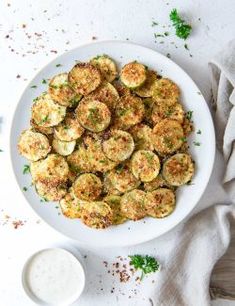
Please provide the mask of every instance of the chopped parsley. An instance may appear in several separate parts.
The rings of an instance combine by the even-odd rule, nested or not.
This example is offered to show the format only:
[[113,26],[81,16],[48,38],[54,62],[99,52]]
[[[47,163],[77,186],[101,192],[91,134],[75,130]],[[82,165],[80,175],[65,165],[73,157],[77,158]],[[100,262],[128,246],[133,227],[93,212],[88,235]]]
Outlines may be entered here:
[[23,191],[27,192],[26,191],[28,190],[27,187],[24,186],[23,189]]
[[3,152],[2,148],[1,150],[0,148],[0,152]]
[[47,122],[49,117],[49,115],[47,115],[39,122],[39,126],[40,125],[43,123]]
[[42,84],[47,84],[47,80],[45,79],[43,79],[42,82]]
[[193,144],[196,146],[200,146],[202,144],[199,142],[194,141]]
[[153,27],[158,25],[158,23],[154,21],[153,20],[151,26]]
[[27,174],[30,173],[30,166],[26,164],[25,164],[23,168],[23,174]]
[[99,111],[97,107],[93,107],[95,108],[90,108],[89,111],[88,119],[91,120],[93,124],[97,124],[100,120],[100,118]]
[[164,32],[164,36],[169,36],[169,32]]
[[150,165],[153,161],[154,157],[155,156],[148,152],[145,152],[145,156],[149,164],[150,162]]
[[130,260],[130,265],[135,266],[133,267],[137,270],[141,270],[141,279],[140,277],[141,281],[145,275],[151,273],[158,271],[160,266],[157,260],[153,257],[146,255],[147,256],[137,255],[133,255],[128,257],[132,260]]
[[171,58],[170,52],[169,54],[168,52],[166,56],[169,58]]
[[185,40],[186,39],[187,39],[190,34],[192,30],[192,29],[191,25],[185,23],[185,22],[179,15],[177,9],[173,9],[170,14],[169,16],[171,21],[172,21],[173,25],[174,26],[176,31],[176,35],[180,38]]
[[37,85],[32,85],[30,88],[34,89],[37,88]]
[[184,44],[184,48],[187,50],[189,50],[188,45],[186,44]]
[[45,197],[41,199],[40,200],[41,203],[45,202],[49,202],[48,201]]
[[186,137],[183,137],[179,139],[183,141],[181,142],[187,142],[187,138]]
[[191,121],[193,115],[193,111],[188,111],[186,114],[186,118]]
[[56,64],[56,67],[61,67],[63,65],[61,64]]
[[161,34],[154,33],[154,37],[156,38],[161,37],[165,37],[163,36],[165,35]]
[[197,132],[197,134],[202,134],[201,130],[199,129]]

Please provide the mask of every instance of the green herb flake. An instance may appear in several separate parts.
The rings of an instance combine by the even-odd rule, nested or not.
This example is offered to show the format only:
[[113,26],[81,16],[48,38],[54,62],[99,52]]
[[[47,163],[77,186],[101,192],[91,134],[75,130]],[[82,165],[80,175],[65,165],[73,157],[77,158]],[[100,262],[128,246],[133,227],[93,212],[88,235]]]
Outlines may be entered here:
[[36,89],[37,87],[37,85],[33,85],[29,88]]
[[184,44],[184,48],[187,50],[189,50],[188,45],[186,44]]
[[161,34],[154,33],[154,37],[156,38],[161,37],[165,37],[163,36],[165,35]]
[[169,32],[164,32],[164,36],[169,36]]
[[183,137],[179,139],[183,141],[181,142],[187,142],[187,138],[186,137]]
[[42,84],[47,84],[47,80],[45,79],[43,79],[42,82]]
[[27,192],[26,191],[28,190],[27,187],[24,186],[23,189],[23,191]]
[[169,54],[168,52],[166,56],[169,58],[171,58],[170,52]]
[[56,64],[56,67],[61,67],[63,65],[61,64]]
[[196,146],[200,146],[202,144],[199,142],[194,141],[193,144]]
[[170,14],[169,16],[171,21],[172,21],[173,25],[174,26],[176,31],[176,35],[180,38],[186,40],[191,33],[192,29],[191,25],[185,23],[185,22],[179,15],[177,9],[173,9]]
[[191,121],[193,115],[193,111],[188,111],[186,114],[186,118]]
[[151,26],[153,27],[158,25],[158,23],[154,21],[153,20]]
[[199,135],[203,133],[201,131],[200,128],[197,132],[198,135],[199,133]]
[[4,152],[1,148],[0,151],[0,152]]
[[23,168],[23,174],[29,174],[30,172],[30,166],[26,164],[25,164]]
[[140,280],[142,280],[145,275],[151,273],[158,271],[160,266],[157,260],[153,257],[146,255],[147,256],[137,255],[133,255],[131,256],[127,256],[131,259],[130,261],[130,265],[135,266],[133,267],[137,270],[141,270],[141,276]]

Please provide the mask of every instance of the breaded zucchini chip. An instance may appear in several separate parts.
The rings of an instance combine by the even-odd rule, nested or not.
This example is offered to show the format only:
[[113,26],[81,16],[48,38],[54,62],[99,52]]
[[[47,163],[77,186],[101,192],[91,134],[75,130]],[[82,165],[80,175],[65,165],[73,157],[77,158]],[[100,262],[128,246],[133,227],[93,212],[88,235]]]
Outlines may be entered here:
[[139,96],[143,98],[152,97],[153,93],[154,86],[157,79],[157,75],[154,71],[150,70],[147,70],[146,73],[146,80],[143,85],[136,89],[135,88],[135,93]]
[[103,199],[111,208],[113,212],[113,224],[116,225],[124,223],[127,219],[122,213],[120,207],[120,205],[121,197],[116,195],[108,195]]
[[153,96],[154,100],[160,103],[164,103],[170,105],[172,105],[178,102],[180,93],[179,87],[172,81],[170,79],[164,78],[158,79],[160,80],[155,81],[153,91]]
[[158,123],[160,120],[168,118],[168,119],[175,120],[181,123],[182,125],[184,118],[184,111],[182,106],[180,103],[176,103],[172,105],[169,105],[164,103],[160,103],[156,102],[153,106],[151,118],[154,124]]
[[113,220],[113,215],[112,210],[108,204],[102,201],[98,201],[96,202],[89,202],[84,204],[81,209],[81,219],[83,223],[89,227],[98,229],[102,229],[106,228],[111,225],[112,225]]
[[49,184],[38,181],[35,184],[35,188],[37,192],[40,196],[48,201],[59,201],[66,195],[67,191],[66,185],[62,184],[60,184],[57,186],[52,186]]
[[144,185],[144,190],[147,191],[152,191],[157,189],[161,187],[166,187],[171,188],[173,187],[169,185],[163,177],[161,173],[157,175],[157,177],[150,182],[145,182]]
[[135,61],[127,64],[122,68],[120,75],[120,79],[123,84],[127,87],[131,89],[134,89],[139,87],[145,83],[147,75],[146,72],[146,67],[142,64],[139,63]]
[[101,83],[102,78],[99,69],[98,69],[94,66],[88,63],[77,63],[71,70],[68,75],[68,80],[69,84],[74,90],[77,94],[82,95],[87,95],[96,89]]
[[146,193],[141,190],[135,189],[129,192],[128,192],[122,196],[120,204],[122,214],[127,218],[135,221],[143,218],[146,216],[145,201]]
[[144,116],[145,111],[143,102],[142,102],[141,98],[133,96],[134,95],[127,95],[129,96],[125,96],[121,97],[119,102],[116,107],[115,112],[115,122],[114,124],[117,128],[125,130],[129,129],[132,126],[141,122]]
[[149,215],[155,218],[163,218],[171,214],[175,208],[176,202],[175,195],[173,191],[169,189],[165,188],[160,188],[150,192],[148,192],[145,199],[145,207],[148,215]]
[[91,172],[101,172],[103,173],[113,169],[117,164],[118,163],[111,160],[105,155],[103,150],[102,147],[102,141],[99,137],[95,138],[96,133],[95,135],[91,135],[87,136],[84,138],[84,142],[87,147],[87,150],[89,162],[91,166]]
[[120,97],[124,96],[129,95],[131,94],[131,90],[122,84],[120,81],[117,80],[112,83],[115,88],[117,91]]
[[52,142],[52,146],[55,152],[63,156],[67,156],[71,154],[74,150],[76,145],[76,141],[75,140],[71,141],[62,141],[56,138],[54,138]]
[[121,130],[113,130],[111,133],[109,138],[103,142],[103,150],[106,156],[110,159],[117,162],[123,161],[129,158],[131,155],[134,149],[135,144],[131,134]]
[[92,98],[92,99],[97,100],[107,105],[110,111],[113,111],[115,108],[117,104],[119,99],[119,95],[115,87],[111,84],[107,82],[102,82],[100,86],[88,96]]
[[40,133],[32,131],[33,130],[26,130],[21,133],[18,144],[18,150],[20,154],[31,161],[37,161],[43,158],[45,158],[50,151],[51,149],[48,139],[46,136]]
[[76,173],[80,173],[89,172],[92,170],[91,166],[91,162],[90,162],[87,149],[82,145],[80,145],[78,149],[74,151],[71,155],[67,156],[67,161],[72,172]]
[[57,126],[56,126],[54,130],[56,138],[62,141],[72,141],[77,139],[81,137],[84,131],[84,129],[80,124],[76,116],[72,115],[73,114],[69,114],[64,118],[66,119],[62,122]]
[[46,93],[47,94],[43,94],[37,98],[32,107],[32,119],[34,123],[38,126],[43,127],[50,127],[55,126],[61,122],[64,118],[66,114],[66,107],[60,105],[54,101],[52,99],[50,95]]
[[129,131],[131,135],[132,135],[135,142],[135,149],[138,150],[148,150],[153,151],[154,149],[153,144],[152,129],[147,125],[141,123],[132,127]]
[[98,55],[90,60],[90,62],[91,64],[99,69],[103,78],[109,82],[112,82],[117,76],[117,68],[115,62],[107,55]]
[[177,153],[165,161],[163,165],[163,169],[162,174],[164,178],[170,185],[175,186],[179,186],[189,183],[192,178],[194,174],[195,169],[194,168],[194,164],[190,155],[188,154],[181,153]]
[[104,130],[109,126],[111,118],[111,114],[106,104],[102,103],[97,100],[89,99],[85,101],[81,101],[81,102],[76,110],[78,120],[83,127],[93,132],[100,132]]
[[111,183],[113,187],[119,191],[119,192],[124,193],[131,190],[136,188],[140,185],[140,181],[134,176],[130,168],[130,164],[124,163],[126,164],[121,164],[116,167],[116,168],[112,170],[107,174],[107,178]]
[[72,187],[62,200],[60,200],[60,207],[63,214],[65,216],[72,219],[75,218],[80,218],[81,214],[81,205],[84,202],[76,198],[72,189]]
[[143,182],[149,182],[156,178],[159,173],[161,164],[157,155],[151,151],[145,150],[139,150],[134,153],[131,159],[131,170],[135,177]]
[[68,165],[64,157],[61,156],[57,154],[49,154],[45,159],[34,162],[32,162],[30,166],[30,170],[32,177],[33,183],[41,182],[42,183],[51,187],[56,187],[67,182],[68,179],[69,169]]
[[174,152],[180,148],[184,142],[184,133],[183,129],[181,125],[178,121],[167,119],[163,119],[153,127],[153,144],[156,151],[161,155],[165,155],[170,154]]
[[100,178],[95,175],[96,174],[88,173],[84,173],[79,176],[75,181],[73,185],[73,190],[76,197],[81,200],[88,201],[93,201],[97,199],[100,195],[102,191],[102,184]]
[[69,86],[68,79],[68,74],[66,73],[62,73],[55,76],[50,80],[49,85],[48,92],[52,99],[62,106],[71,107],[76,106],[81,99],[83,95],[79,95]]

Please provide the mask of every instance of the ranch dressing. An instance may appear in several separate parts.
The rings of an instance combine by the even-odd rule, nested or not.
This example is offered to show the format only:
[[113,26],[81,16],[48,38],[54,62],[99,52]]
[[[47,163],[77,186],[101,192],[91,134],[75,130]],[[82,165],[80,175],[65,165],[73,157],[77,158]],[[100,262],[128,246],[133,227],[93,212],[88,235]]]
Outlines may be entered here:
[[46,249],[39,252],[32,256],[26,265],[24,273],[24,284],[27,288],[29,295],[34,297],[40,304],[49,305],[69,305],[77,299],[83,290],[85,277],[83,269],[79,261],[69,252],[63,249],[56,248],[52,249]]

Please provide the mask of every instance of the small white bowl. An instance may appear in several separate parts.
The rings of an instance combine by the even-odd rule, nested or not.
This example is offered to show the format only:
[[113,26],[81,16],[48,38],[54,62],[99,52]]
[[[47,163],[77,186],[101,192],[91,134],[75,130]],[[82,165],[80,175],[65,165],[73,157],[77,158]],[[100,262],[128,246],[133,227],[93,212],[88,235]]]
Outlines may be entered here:
[[[50,306],[59,306],[70,305],[77,301],[84,289],[85,285],[85,273],[84,268],[82,262],[82,258],[79,252],[75,248],[69,247],[62,248],[56,247],[48,248],[38,251],[29,257],[24,265],[22,272],[22,284],[25,292],[32,301],[39,305]],[[35,292],[36,284],[32,285],[32,275],[35,275],[34,282],[36,278],[41,276],[35,274],[35,269],[39,269],[45,267],[41,264],[37,264],[39,260],[45,260],[46,256],[51,262],[53,264],[48,266],[52,277],[59,274],[54,270],[49,267],[53,267],[54,262],[52,259],[53,255],[63,257],[63,262],[69,269],[69,265],[74,265],[74,269],[76,269],[76,277],[81,285],[76,288],[73,288],[71,295],[66,297],[66,300],[57,300],[53,302],[49,296],[43,298],[43,294]],[[63,292],[63,290],[59,290],[58,292]],[[67,281],[65,285],[70,283]],[[40,277],[44,277],[45,282],[45,275]],[[60,276],[63,278],[63,275]],[[55,290],[58,288],[54,288]],[[35,281],[38,282],[38,280]]]

